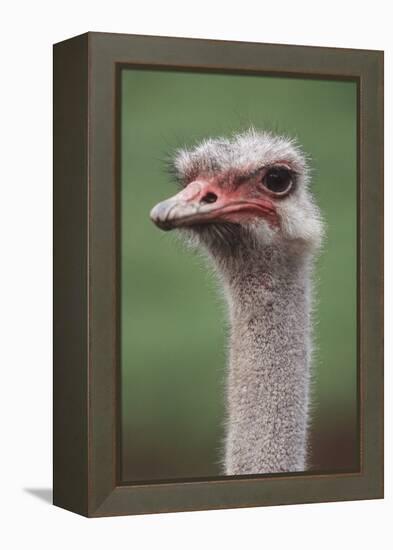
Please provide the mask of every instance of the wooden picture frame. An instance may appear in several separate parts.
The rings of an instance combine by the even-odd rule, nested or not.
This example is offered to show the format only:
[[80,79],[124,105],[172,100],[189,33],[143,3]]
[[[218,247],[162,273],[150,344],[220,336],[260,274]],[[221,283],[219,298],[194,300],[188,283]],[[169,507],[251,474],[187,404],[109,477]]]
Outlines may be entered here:
[[[383,52],[372,51],[94,33],[88,33],[54,45],[54,432],[54,505],[89,517],[346,500],[382,498],[383,494]],[[118,95],[119,71],[126,65],[145,67],[181,68],[193,71],[295,76],[326,79],[348,79],[356,82],[358,91],[358,234],[358,357],[360,468],[358,472],[284,474],[128,484],[120,482],[118,443],[119,428],[118,267],[119,246],[118,139]]]

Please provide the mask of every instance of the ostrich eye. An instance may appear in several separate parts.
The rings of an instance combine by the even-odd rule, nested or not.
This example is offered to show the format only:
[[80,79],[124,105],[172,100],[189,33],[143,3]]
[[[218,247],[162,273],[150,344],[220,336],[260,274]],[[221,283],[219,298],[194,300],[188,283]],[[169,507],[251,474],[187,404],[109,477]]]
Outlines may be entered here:
[[270,191],[276,194],[284,194],[288,192],[291,188],[293,184],[293,177],[291,171],[286,168],[280,167],[273,167],[268,170],[265,175],[263,179],[263,185]]

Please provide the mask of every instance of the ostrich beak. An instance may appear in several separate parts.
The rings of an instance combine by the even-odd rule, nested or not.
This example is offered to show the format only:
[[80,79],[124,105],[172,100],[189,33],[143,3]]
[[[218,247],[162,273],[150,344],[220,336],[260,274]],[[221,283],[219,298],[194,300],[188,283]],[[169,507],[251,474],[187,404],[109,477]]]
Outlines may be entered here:
[[202,180],[196,180],[187,185],[184,189],[174,196],[159,203],[150,211],[150,219],[160,228],[164,230],[170,230],[175,228],[210,223],[226,222],[239,223],[243,220],[245,216],[260,217],[271,219],[276,216],[276,210],[271,200],[266,197],[247,199],[241,196],[239,191],[230,191],[219,188],[210,182]]

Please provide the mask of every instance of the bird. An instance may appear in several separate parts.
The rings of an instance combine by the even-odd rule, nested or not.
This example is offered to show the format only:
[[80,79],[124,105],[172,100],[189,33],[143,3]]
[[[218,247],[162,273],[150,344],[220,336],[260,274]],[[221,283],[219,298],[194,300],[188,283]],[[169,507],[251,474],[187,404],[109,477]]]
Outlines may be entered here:
[[228,353],[225,387],[226,408],[223,456],[223,474],[233,476],[305,471],[310,468],[309,431],[313,352],[313,325],[315,261],[322,247],[325,233],[324,220],[312,192],[309,159],[295,138],[252,127],[225,137],[209,137],[192,146],[176,149],[171,159],[171,172],[180,188],[175,195],[160,202],[150,211],[150,219],[163,231],[178,230],[190,246],[199,250],[207,257],[227,303]]

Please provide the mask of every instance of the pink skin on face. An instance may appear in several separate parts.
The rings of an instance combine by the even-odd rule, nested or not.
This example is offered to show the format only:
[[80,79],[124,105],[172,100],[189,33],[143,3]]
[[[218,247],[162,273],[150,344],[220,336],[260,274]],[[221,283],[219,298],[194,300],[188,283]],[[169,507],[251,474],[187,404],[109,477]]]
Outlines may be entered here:
[[177,227],[206,223],[220,222],[245,223],[257,218],[264,218],[271,226],[277,226],[279,222],[276,208],[268,192],[252,177],[238,185],[226,185],[222,185],[222,176],[220,177],[206,178],[202,177],[190,182],[185,188],[176,195],[160,203],[154,207],[150,214],[153,221],[160,227],[167,230]]

